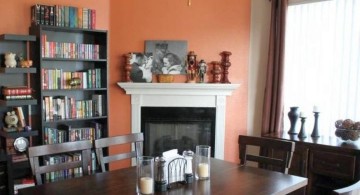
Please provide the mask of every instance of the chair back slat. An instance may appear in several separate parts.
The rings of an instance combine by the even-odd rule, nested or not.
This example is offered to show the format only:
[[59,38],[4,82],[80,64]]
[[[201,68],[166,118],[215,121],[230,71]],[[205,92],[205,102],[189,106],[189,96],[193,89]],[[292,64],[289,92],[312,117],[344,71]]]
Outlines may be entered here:
[[[135,134],[130,134],[103,138],[96,140],[95,141],[96,155],[99,163],[101,167],[102,172],[106,172],[107,170],[105,165],[115,161],[119,161],[121,160],[133,158],[135,157],[142,156],[143,150],[143,145],[144,137],[142,133],[133,133]],[[134,147],[135,151],[133,151],[117,154],[105,155],[104,152],[104,148],[108,148],[112,146],[121,145],[123,144],[134,144]]]
[[[251,161],[259,163],[260,166],[265,167],[269,167],[269,165],[272,167],[278,167],[282,173],[287,173],[290,166],[294,150],[295,150],[295,142],[283,140],[260,137],[251,136],[239,135],[239,141],[238,139],[239,146],[239,150],[240,164],[245,165],[247,161]],[[262,155],[248,154],[248,150],[247,146],[255,146],[260,147],[260,150],[265,150],[278,152],[282,153],[279,158],[272,155]]]
[[[77,168],[81,168],[82,174],[87,175],[89,174],[88,166],[90,165],[91,161],[91,156],[92,142],[89,140],[84,140],[80,141],[72,142],[68,142],[57,144],[45,145],[29,147],[28,152],[29,159],[32,172],[35,177],[36,183],[38,186],[44,183],[41,175],[52,172],[65,170]],[[58,162],[57,164],[46,164],[45,159],[55,155],[66,155],[70,156],[75,153],[80,153],[82,158],[77,159],[73,159],[73,161]]]

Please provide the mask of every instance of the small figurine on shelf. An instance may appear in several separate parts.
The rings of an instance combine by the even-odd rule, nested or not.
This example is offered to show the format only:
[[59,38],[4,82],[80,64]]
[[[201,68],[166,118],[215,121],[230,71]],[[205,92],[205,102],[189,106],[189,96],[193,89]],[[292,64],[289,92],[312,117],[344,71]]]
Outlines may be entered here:
[[4,62],[6,67],[9,68],[15,68],[17,64],[16,59],[16,54],[11,52],[9,52],[5,54],[5,62]]
[[18,53],[16,58],[17,60],[17,64],[19,64],[21,68],[28,68],[32,66],[33,65],[33,61],[32,60],[28,60],[24,59],[23,55],[20,53]]
[[199,81],[200,83],[204,83],[205,82],[205,78],[207,70],[207,65],[205,61],[204,60],[200,60],[199,64],[198,65],[198,69]]
[[18,122],[18,118],[14,111],[10,111],[12,112],[7,112],[7,115],[5,116],[5,120],[4,120],[7,126],[7,128],[16,127],[17,127]]
[[187,82],[190,83],[194,83],[196,79],[196,56],[194,51],[190,51],[188,55],[187,56],[187,62],[186,60],[187,66]]

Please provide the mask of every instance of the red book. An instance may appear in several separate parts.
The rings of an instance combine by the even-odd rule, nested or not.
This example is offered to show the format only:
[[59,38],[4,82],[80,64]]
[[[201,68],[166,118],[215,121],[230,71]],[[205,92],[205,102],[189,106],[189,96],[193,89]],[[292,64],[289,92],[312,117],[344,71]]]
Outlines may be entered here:
[[2,93],[4,96],[8,96],[25,95],[31,95],[32,93],[32,88],[31,88],[24,86],[20,86],[12,87],[4,86],[2,89]]
[[91,11],[91,29],[95,29],[96,27],[96,11],[97,10],[93,9]]

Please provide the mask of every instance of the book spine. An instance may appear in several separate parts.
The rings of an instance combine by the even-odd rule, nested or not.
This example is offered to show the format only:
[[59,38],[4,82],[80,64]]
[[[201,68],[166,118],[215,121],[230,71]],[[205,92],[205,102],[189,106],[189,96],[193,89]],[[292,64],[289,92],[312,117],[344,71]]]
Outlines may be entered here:
[[32,24],[39,25],[40,23],[40,5],[38,4],[34,5],[31,8],[31,12]]
[[14,109],[16,114],[18,117],[18,121],[19,127],[25,127],[26,125],[26,123],[22,107],[15,107]]
[[49,25],[50,23],[50,6],[44,5],[44,23],[45,25]]
[[49,15],[49,25],[54,26],[55,26],[55,19],[54,21],[55,17],[55,15],[54,8],[55,10],[54,6],[49,6],[50,10]]
[[45,5],[40,5],[40,24],[45,24]]
[[91,11],[91,29],[95,29],[96,27],[96,11],[97,10],[93,9]]

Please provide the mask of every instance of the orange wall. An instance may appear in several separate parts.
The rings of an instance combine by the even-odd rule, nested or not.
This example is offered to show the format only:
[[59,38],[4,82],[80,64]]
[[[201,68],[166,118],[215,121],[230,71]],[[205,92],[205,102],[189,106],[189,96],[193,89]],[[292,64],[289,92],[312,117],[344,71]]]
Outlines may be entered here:
[[[238,162],[238,151],[237,136],[240,134],[246,134],[247,118],[247,93],[248,67],[250,32],[250,0],[192,0],[192,5],[187,7],[187,0],[153,0],[149,1],[139,0],[121,1],[115,0],[111,0],[110,15],[110,56],[111,64],[110,69],[111,73],[110,80],[110,115],[110,123],[111,135],[125,134],[130,132],[130,96],[117,86],[116,82],[123,81],[123,70],[124,62],[122,55],[129,52],[140,52],[144,51],[144,40],[188,40],[188,50],[193,50],[198,55],[198,59],[203,59],[208,62],[221,60],[219,53],[226,50],[232,52],[230,59],[231,63],[229,80],[233,83],[241,83],[241,87],[234,92],[232,96],[227,98],[225,159],[231,161]],[[178,78],[178,81],[184,81],[186,78]]]
[[[232,52],[229,80],[233,83],[241,83],[241,87],[235,91],[232,96],[227,98],[225,159],[231,161],[238,162],[237,134],[246,134],[247,110],[248,63],[250,35],[250,0],[192,0],[192,5],[187,7],[187,0],[153,0],[149,1],[139,0],[120,1],[116,0],[60,0],[56,1],[46,0],[18,0],[14,1],[3,1],[0,10],[0,34],[9,33],[27,34],[30,23],[30,6],[36,3],[45,4],[58,4],[92,8],[97,10],[97,28],[109,30],[110,40],[109,38],[110,52],[109,56],[110,68],[109,88],[110,92],[109,114],[110,126],[110,135],[117,135],[130,133],[130,97],[115,84],[122,80],[124,62],[121,55],[133,51],[144,51],[144,40],[188,40],[188,50],[195,51],[199,59],[203,59],[208,62],[221,60],[219,53],[226,50]],[[127,166],[129,163],[121,163],[114,168]],[[183,82],[185,77],[178,77],[177,81]]]

